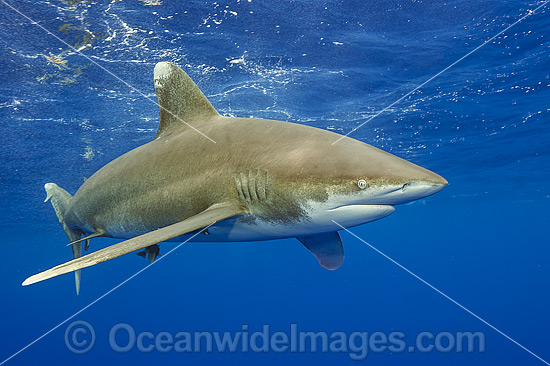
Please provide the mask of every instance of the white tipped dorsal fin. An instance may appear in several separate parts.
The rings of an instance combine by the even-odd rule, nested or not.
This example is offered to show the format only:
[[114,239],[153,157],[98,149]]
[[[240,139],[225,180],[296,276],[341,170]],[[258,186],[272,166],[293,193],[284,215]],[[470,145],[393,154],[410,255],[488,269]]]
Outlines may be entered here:
[[193,81],[182,69],[168,62],[160,62],[155,66],[154,73],[154,83],[160,111],[160,120],[159,129],[155,138],[157,138],[168,132],[191,125],[195,127],[208,120],[219,115],[215,109]]

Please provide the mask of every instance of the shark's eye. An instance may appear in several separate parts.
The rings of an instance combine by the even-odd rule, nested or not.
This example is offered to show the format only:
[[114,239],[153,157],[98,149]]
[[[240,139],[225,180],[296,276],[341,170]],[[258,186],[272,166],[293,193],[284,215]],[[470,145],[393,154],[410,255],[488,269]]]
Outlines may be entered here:
[[366,180],[362,179],[359,179],[357,183],[357,185],[360,189],[364,189],[367,188],[367,184]]

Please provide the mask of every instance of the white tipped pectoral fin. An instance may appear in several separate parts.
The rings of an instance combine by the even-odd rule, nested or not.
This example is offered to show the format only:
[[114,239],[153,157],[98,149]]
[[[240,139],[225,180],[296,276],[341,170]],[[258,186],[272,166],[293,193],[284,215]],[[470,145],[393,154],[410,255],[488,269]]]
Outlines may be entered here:
[[299,237],[297,238],[317,259],[323,267],[329,270],[334,270],[340,267],[344,260],[344,252],[341,240],[337,231],[328,233]]
[[206,210],[181,222],[161,228],[108,247],[57,266],[50,269],[27,278],[23,283],[24,286],[32,284],[63,274],[79,270],[129,253],[191,232],[208,226],[228,218],[245,213],[247,212],[242,206],[235,204],[221,204],[212,206]]

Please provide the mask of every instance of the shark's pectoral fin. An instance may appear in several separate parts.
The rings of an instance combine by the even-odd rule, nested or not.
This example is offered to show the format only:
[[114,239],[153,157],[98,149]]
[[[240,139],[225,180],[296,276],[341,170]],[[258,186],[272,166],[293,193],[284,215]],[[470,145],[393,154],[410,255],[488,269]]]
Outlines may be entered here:
[[344,252],[341,240],[338,232],[332,232],[328,233],[320,234],[309,236],[305,236],[297,238],[317,259],[323,267],[329,270],[334,270],[340,267],[344,260]]
[[27,278],[23,283],[24,286],[36,283],[56,276],[74,271],[100,263],[147,247],[188,233],[206,227],[215,223],[234,216],[248,212],[241,205],[235,204],[218,204],[212,206],[204,211],[183,221],[155,230],[139,236],[108,247],[57,266],[50,269]]

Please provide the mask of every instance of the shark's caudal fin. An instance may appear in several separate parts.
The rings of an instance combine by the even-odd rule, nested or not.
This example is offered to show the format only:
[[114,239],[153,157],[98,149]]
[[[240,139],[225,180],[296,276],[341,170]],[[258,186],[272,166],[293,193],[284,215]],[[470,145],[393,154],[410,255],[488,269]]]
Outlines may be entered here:
[[[51,203],[54,209],[58,219],[70,241],[75,243],[72,245],[73,259],[79,258],[81,255],[81,244],[79,240],[81,236],[81,232],[74,231],[69,228],[66,223],[64,217],[70,203],[72,196],[54,183],[48,183],[44,185],[47,195],[45,202],[51,201]],[[75,283],[77,295],[78,295],[80,290],[81,274],[81,270],[75,270]]]
[[193,81],[182,69],[168,62],[160,62],[155,66],[154,73],[154,83],[160,111],[160,120],[159,129],[155,138],[156,139],[177,129],[191,126],[194,128],[199,127],[200,123],[204,123],[211,118],[219,116],[218,112],[215,109]]

